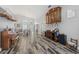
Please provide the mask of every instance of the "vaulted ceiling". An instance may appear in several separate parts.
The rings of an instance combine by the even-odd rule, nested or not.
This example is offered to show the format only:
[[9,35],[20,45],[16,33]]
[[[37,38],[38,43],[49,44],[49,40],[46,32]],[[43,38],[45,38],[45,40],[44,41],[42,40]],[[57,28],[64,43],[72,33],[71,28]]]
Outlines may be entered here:
[[22,15],[27,17],[34,18],[35,19],[41,17],[39,16],[43,16],[42,15],[48,7],[48,5],[4,5],[0,7],[6,8],[5,9],[10,11],[12,13],[16,15],[17,14],[18,15]]

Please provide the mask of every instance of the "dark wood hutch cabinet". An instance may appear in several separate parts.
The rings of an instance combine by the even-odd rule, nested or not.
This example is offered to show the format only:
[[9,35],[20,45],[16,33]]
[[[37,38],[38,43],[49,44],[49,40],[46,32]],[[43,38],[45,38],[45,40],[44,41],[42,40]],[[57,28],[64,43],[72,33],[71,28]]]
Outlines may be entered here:
[[54,7],[56,8],[51,8],[46,14],[46,24],[51,24],[59,22],[61,22],[61,7]]

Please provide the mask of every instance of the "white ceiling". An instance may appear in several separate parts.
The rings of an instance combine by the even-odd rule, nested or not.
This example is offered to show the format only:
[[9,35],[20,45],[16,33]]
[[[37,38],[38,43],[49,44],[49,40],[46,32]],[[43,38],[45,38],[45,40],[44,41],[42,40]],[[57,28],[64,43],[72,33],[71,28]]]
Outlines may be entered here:
[[2,6],[2,7],[10,11],[14,14],[20,15],[24,15],[24,16],[36,19],[37,18],[41,16],[42,16],[43,12],[44,13],[48,6],[46,5],[6,5]]

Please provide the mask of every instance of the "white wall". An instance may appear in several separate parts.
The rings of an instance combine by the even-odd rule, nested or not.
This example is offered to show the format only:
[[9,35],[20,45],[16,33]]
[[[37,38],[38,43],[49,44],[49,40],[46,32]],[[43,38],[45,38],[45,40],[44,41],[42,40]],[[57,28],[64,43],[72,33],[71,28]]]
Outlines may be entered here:
[[[30,25],[33,25],[34,24],[34,19],[19,15],[15,15],[16,17],[15,18],[17,20],[17,23],[20,23],[21,25],[24,25],[25,29],[27,26],[28,25],[28,27],[31,27]],[[0,17],[0,31],[8,27],[8,28],[15,28],[14,24],[16,23],[16,22],[14,22],[6,19],[5,17]],[[27,23],[24,25],[24,23]],[[30,22],[32,23],[30,24]],[[27,24],[28,23],[28,24]]]
[[25,27],[26,28],[28,28],[34,25],[34,20],[35,19],[31,18],[25,16],[19,15],[14,15],[17,17],[15,17],[17,21],[17,23],[18,23]]
[[[62,22],[58,24],[60,25],[56,26],[57,27],[60,29],[60,32],[65,33],[69,39],[70,38],[79,39],[79,6],[61,6],[62,8]],[[46,11],[50,9],[47,9],[42,16],[37,19],[36,21],[39,23],[40,27],[40,32],[43,31],[47,30],[48,29],[53,30],[51,29],[56,28],[52,25],[46,25],[45,22],[45,13],[48,12]],[[68,18],[67,15],[67,10],[73,10],[75,14],[75,16]],[[57,6],[53,6],[51,7],[55,7]],[[71,15],[72,15],[72,14],[71,13]],[[55,24],[54,23],[54,25],[55,25]]]
[[5,19],[7,18],[1,17],[0,18],[0,31],[1,31],[7,27],[12,28],[14,28],[14,23],[12,21]]
[[[68,38],[70,38],[79,39],[79,6],[62,6],[62,21],[59,26],[59,29],[66,34]],[[73,15],[71,14],[74,13],[74,16],[73,17],[69,17],[67,16],[67,12],[68,10],[72,10],[73,12],[69,15]]]
[[2,7],[7,10],[9,10],[7,11],[11,13],[9,14],[15,14],[24,15],[24,16],[36,19],[37,17],[41,16],[41,15],[47,7],[47,5],[1,5],[1,7]]

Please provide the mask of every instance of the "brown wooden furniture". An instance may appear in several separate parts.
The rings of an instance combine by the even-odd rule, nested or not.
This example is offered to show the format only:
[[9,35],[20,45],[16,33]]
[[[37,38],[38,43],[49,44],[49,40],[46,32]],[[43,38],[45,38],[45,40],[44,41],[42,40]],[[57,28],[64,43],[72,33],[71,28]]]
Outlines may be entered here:
[[0,16],[3,17],[4,17],[8,20],[13,21],[17,21],[13,19],[12,16],[5,12],[0,12]]
[[48,30],[45,32],[45,36],[50,39],[52,39],[52,32],[49,30]]
[[56,37],[53,31],[48,30],[46,31],[45,32],[45,37],[46,37],[56,42],[59,42],[58,38]]
[[16,42],[16,36],[14,35],[12,35],[11,40],[11,45],[14,46]]
[[57,8],[53,8],[49,10],[46,14],[46,24],[51,24],[59,22],[61,22],[61,7],[55,7]]
[[2,49],[6,49],[10,48],[11,44],[9,35],[7,30],[6,30],[2,32],[2,43],[1,41],[2,45],[1,44],[2,48]]
[[12,15],[6,10],[5,9],[0,7],[0,16],[3,17],[4,17],[8,20],[12,21],[16,21]]

